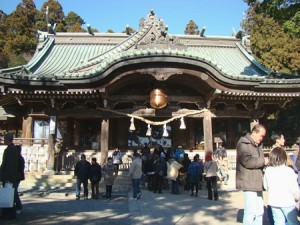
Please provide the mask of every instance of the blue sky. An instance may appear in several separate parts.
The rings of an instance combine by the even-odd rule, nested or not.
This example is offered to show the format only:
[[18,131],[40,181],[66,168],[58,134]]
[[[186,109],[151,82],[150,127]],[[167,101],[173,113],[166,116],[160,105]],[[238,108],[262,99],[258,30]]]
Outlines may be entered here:
[[[125,28],[127,24],[135,30],[138,28],[139,20],[147,15],[152,7],[155,13],[158,18],[162,18],[169,27],[169,34],[183,34],[187,23],[192,19],[199,27],[199,31],[204,26],[206,27],[205,36],[231,36],[234,27],[236,32],[239,30],[241,21],[243,17],[243,13],[247,8],[247,4],[240,0],[83,0],[59,0],[65,14],[71,11],[75,12],[88,24],[102,32],[106,32],[109,28],[116,32],[122,32]],[[8,14],[15,10],[17,5],[23,1],[19,0],[0,0],[0,7],[4,12]],[[37,9],[40,9],[45,0],[34,0]]]

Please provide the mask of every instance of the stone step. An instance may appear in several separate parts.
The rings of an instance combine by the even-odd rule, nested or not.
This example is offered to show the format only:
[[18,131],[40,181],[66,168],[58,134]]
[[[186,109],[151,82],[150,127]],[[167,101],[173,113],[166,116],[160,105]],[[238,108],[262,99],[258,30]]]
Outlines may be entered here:
[[[51,174],[47,175],[36,172],[29,172],[25,174],[25,180],[20,182],[19,189],[20,191],[47,190],[63,190],[67,189],[76,190],[76,178],[74,178],[73,172],[70,174]],[[128,171],[120,171],[114,183],[113,188],[115,190],[122,191],[131,189],[131,180],[126,175]],[[105,190],[104,180],[102,179],[99,186],[100,190]]]

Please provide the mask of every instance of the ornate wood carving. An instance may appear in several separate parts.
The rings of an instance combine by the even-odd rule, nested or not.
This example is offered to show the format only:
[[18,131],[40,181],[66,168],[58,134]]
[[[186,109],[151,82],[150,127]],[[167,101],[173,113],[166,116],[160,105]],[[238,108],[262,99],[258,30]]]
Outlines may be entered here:
[[[161,70],[154,69],[150,69],[146,71],[146,74],[152,75],[156,80],[161,81],[167,80],[167,79],[173,75],[179,75],[183,74],[183,71],[178,69],[173,68],[170,68],[166,69],[159,69]],[[144,72],[143,74],[145,74]]]

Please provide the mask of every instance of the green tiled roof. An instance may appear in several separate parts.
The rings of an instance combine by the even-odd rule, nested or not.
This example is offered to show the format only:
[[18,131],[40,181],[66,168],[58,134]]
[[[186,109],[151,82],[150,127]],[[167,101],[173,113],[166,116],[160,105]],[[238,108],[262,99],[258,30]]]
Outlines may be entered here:
[[54,75],[59,74],[65,71],[67,71],[75,67],[80,67],[80,65],[85,63],[86,60],[102,54],[113,47],[113,45],[104,45],[90,44],[92,45],[84,44],[77,45],[71,44],[64,45],[60,44],[56,45],[54,44],[51,50],[48,55],[40,66],[35,70],[33,72],[34,75],[43,76]]
[[242,45],[240,40],[233,37],[202,37],[195,35],[174,35],[166,34],[162,35],[165,28],[160,20],[148,17],[140,26],[139,30],[133,34],[129,35],[123,33],[119,34],[96,33],[92,35],[87,33],[57,33],[53,35],[46,33],[39,33],[46,38],[41,38],[35,55],[30,62],[22,67],[0,70],[0,78],[5,77],[16,76],[20,79],[25,79],[34,80],[44,78],[59,80],[73,79],[79,79],[96,76],[101,80],[102,74],[108,67],[125,59],[140,59],[154,56],[179,58],[184,59],[190,59],[207,63],[225,77],[237,80],[245,80],[256,81],[262,83],[271,83],[265,76],[272,71],[265,68],[255,61]]

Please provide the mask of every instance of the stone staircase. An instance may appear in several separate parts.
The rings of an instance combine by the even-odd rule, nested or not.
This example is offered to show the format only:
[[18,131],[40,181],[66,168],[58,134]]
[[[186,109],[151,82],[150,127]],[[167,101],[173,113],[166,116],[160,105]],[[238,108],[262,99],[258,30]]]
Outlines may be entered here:
[[[20,182],[19,189],[20,192],[49,191],[76,191],[76,179],[73,175],[73,171],[67,172],[60,174],[50,174],[48,175],[37,172],[27,172],[25,175],[25,180]],[[129,191],[131,188],[131,179],[125,175],[127,175],[128,171],[119,171],[118,175],[113,186],[113,192],[120,192]],[[100,192],[105,192],[105,187],[103,178],[100,183]]]

